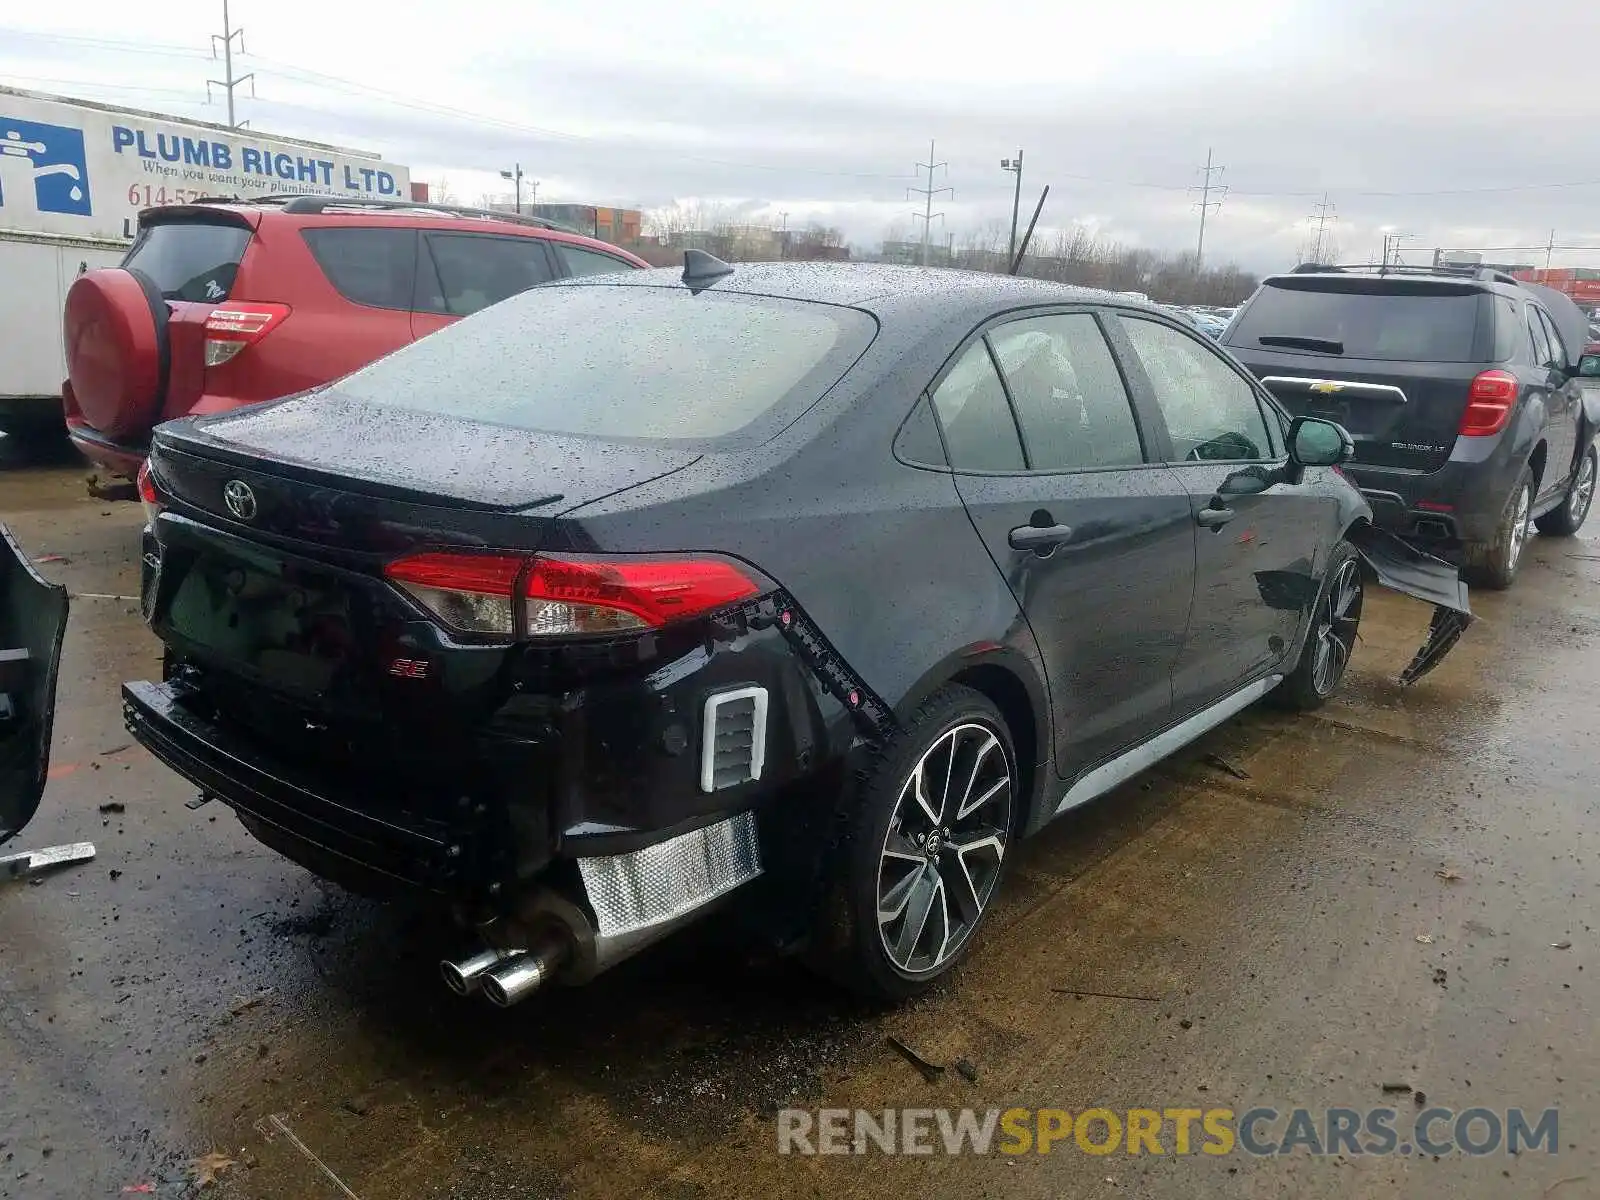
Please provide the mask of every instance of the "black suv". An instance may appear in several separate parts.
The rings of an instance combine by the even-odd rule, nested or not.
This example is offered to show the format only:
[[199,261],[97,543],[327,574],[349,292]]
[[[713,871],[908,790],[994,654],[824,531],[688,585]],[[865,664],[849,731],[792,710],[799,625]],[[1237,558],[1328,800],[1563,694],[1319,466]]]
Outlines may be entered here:
[[1575,304],[1558,292],[1487,269],[1306,266],[1265,280],[1226,331],[1221,342],[1265,384],[1291,413],[1335,420],[1356,440],[1355,458],[1345,470],[1366,496],[1377,523],[1431,551],[1460,561],[1475,584],[1502,589],[1513,581],[1531,523],[1544,534],[1571,535],[1587,516],[1596,481],[1595,431],[1600,401],[1586,399],[1577,377],[1587,326]]

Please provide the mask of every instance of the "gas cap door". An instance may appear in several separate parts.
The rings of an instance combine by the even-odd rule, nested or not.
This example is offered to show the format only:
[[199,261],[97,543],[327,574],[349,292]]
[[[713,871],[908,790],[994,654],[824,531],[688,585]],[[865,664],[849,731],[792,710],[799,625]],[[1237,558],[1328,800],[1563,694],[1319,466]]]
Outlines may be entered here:
[[46,781],[59,662],[68,616],[67,589],[46,582],[34,569],[6,526],[0,523],[0,845],[11,839],[29,822],[37,810]]

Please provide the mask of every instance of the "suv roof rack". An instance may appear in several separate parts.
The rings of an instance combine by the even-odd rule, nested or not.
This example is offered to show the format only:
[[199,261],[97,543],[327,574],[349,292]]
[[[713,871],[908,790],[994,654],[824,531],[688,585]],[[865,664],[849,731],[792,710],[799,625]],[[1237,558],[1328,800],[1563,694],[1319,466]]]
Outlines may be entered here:
[[1292,268],[1291,274],[1332,273],[1373,273],[1381,275],[1405,275],[1442,276],[1488,282],[1496,282],[1520,286],[1524,282],[1507,273],[1490,267],[1469,265],[1425,265],[1356,263],[1335,265],[1331,264],[1301,263]]
[[359,197],[350,198],[317,194],[279,194],[244,198],[220,196],[195,198],[191,203],[204,204],[274,205],[291,214],[314,214],[346,212],[386,212],[396,214],[430,215],[501,221],[584,236],[593,236],[566,224],[537,216],[472,207],[411,200],[389,200]]

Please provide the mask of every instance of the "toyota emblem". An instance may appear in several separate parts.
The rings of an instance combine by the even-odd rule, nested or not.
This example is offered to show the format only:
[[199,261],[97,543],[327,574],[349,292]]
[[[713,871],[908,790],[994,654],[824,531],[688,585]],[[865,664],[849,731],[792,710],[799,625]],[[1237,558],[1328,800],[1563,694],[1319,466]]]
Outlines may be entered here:
[[248,522],[254,520],[258,512],[258,503],[254,492],[247,484],[239,480],[230,480],[223,489],[223,498],[227,508],[237,519]]

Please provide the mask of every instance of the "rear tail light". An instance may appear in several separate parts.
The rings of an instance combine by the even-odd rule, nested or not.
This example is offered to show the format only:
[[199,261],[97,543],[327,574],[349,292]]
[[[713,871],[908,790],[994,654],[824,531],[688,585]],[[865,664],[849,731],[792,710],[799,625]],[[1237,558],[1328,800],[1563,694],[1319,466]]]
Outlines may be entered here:
[[1520,391],[1520,386],[1516,376],[1507,371],[1496,369],[1480,373],[1470,384],[1468,402],[1460,424],[1459,433],[1464,436],[1486,436],[1498,433],[1505,427]]
[[213,310],[206,319],[205,363],[209,367],[227,363],[246,347],[258,341],[287,318],[291,311],[288,305],[269,303],[232,302]]
[[160,497],[153,481],[149,460],[147,458],[141,465],[137,473],[136,480],[137,492],[146,516],[147,523],[153,525],[161,509]]
[[754,596],[761,591],[751,577],[730,561],[706,557],[667,558],[518,556],[489,554],[423,553],[398,560],[385,567],[386,576],[449,628],[462,632],[513,638],[542,639],[631,632],[657,628]]

